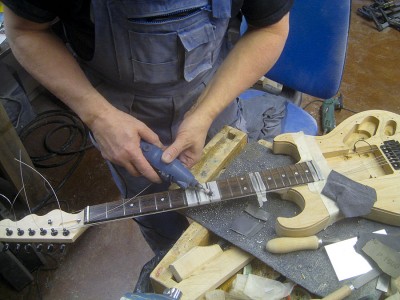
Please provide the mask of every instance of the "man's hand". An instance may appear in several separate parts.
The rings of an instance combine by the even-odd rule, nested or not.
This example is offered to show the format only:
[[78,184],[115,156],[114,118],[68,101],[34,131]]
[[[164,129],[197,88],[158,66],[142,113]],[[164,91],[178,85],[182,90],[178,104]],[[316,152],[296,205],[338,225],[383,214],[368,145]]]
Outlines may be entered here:
[[161,183],[161,180],[155,171],[144,157],[140,148],[140,140],[142,139],[161,148],[164,148],[158,137],[154,132],[143,123],[137,119],[115,108],[103,113],[96,118],[89,126],[92,131],[101,151],[103,157],[108,160],[118,165],[124,167],[132,176],[143,176],[153,182]]
[[165,163],[169,163],[177,158],[188,168],[190,168],[200,160],[204,146],[208,130],[213,120],[207,116],[203,116],[200,114],[188,112],[185,117],[178,130],[176,139],[163,153],[162,159]]

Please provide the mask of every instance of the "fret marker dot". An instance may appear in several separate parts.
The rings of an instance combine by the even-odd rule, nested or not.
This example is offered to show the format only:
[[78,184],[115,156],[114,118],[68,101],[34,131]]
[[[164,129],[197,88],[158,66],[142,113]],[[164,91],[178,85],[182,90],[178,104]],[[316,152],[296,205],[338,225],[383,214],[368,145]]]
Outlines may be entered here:
[[244,178],[242,177],[239,179],[244,180]]
[[285,177],[285,174],[282,174],[282,177]]
[[159,200],[163,201],[165,200],[165,199],[164,197]]
[[133,207],[134,205],[135,204],[130,204],[130,207]]
[[273,178],[269,177],[268,176],[268,180],[271,180]]
[[298,175],[298,172],[295,172],[295,175]]
[[247,187],[244,187],[244,190],[247,190]]
[[310,171],[307,170],[304,172],[308,173]]

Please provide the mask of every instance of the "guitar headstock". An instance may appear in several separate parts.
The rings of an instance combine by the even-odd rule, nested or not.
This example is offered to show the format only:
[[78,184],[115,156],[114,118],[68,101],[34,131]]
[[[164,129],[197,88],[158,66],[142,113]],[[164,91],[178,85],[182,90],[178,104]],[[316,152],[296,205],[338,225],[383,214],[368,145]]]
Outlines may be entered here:
[[18,221],[14,221],[7,219],[0,221],[0,242],[9,243],[73,243],[88,227],[83,224],[84,215],[83,211],[73,214],[67,213],[60,210],[56,209],[43,216],[39,216],[35,214],[29,215]]

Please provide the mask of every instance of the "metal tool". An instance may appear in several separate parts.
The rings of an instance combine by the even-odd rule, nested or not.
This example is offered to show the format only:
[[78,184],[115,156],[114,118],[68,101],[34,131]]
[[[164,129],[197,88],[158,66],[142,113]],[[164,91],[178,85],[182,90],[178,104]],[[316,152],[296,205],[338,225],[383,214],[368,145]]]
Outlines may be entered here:
[[340,96],[328,99],[323,102],[321,109],[323,134],[329,133],[331,131],[336,127],[335,114],[335,110],[341,110],[343,107],[343,98],[341,94]]
[[142,140],[140,143],[140,146],[144,156],[148,160],[152,167],[156,169],[161,179],[167,182],[176,183],[180,187],[184,189],[191,188],[199,189],[200,190],[204,190],[208,195],[212,192],[205,188],[199,183],[191,172],[177,159],[174,160],[170,163],[164,163],[161,159],[163,152],[160,148],[152,144],[146,142]]
[[359,289],[361,287],[374,279],[381,274],[381,270],[372,269],[372,270],[358,277],[354,280],[352,284],[344,286],[325,297],[321,300],[338,300],[343,299],[351,294],[355,289]]
[[307,237],[286,237],[276,238],[268,241],[266,245],[267,252],[276,253],[287,253],[302,250],[315,250],[325,245],[335,243],[340,241],[339,239],[335,239],[325,240],[320,239],[316,236],[311,236]]

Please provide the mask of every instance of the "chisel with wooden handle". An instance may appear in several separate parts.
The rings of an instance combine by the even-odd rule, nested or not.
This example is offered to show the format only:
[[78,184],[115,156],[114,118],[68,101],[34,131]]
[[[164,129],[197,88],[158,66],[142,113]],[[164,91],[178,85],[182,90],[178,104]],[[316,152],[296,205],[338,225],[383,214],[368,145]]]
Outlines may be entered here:
[[372,270],[358,277],[354,280],[352,284],[348,285],[346,285],[337,290],[323,298],[321,299],[324,300],[340,300],[345,298],[351,295],[352,292],[356,289],[358,289],[364,285],[371,281],[377,277],[381,274],[381,271],[376,269],[372,269]]
[[339,239],[325,240],[320,239],[316,236],[310,236],[308,237],[282,237],[273,239],[267,242],[266,247],[267,251],[278,254],[279,253],[287,253],[302,250],[315,250],[322,246],[340,241]]

